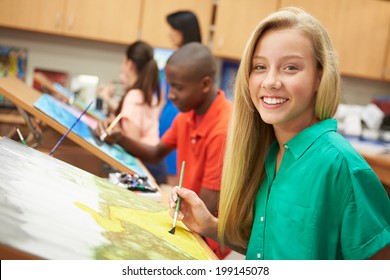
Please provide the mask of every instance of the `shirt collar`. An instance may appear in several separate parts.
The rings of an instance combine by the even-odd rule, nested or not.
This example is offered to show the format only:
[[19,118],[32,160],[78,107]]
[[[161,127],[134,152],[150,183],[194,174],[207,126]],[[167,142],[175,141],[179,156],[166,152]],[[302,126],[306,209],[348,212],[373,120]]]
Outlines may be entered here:
[[337,121],[334,119],[325,119],[305,129],[299,133],[291,139],[286,143],[284,143],[285,148],[288,148],[295,159],[297,159],[302,156],[307,149],[320,137],[325,133],[332,131],[337,131]]

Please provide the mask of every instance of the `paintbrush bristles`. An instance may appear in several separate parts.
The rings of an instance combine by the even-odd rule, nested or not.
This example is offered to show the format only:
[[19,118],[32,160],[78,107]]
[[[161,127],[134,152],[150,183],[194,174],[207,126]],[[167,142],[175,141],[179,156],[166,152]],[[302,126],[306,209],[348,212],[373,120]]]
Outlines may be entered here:
[[168,232],[172,234],[176,233],[175,232],[176,224],[177,223],[178,211],[175,211],[174,216],[174,221],[172,229]]
[[[181,199],[180,196],[178,196],[175,210],[174,217],[173,226],[169,233],[174,234],[175,232],[176,225],[178,216],[178,214],[180,207],[180,203]],[[182,164],[180,177],[179,184],[179,188],[182,188],[182,184],[184,175],[185,161],[183,161]]]

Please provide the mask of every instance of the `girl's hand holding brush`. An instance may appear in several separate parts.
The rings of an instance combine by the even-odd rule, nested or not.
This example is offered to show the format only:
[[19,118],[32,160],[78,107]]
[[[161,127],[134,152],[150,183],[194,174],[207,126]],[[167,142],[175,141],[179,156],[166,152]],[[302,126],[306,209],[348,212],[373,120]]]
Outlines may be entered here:
[[178,214],[178,220],[180,220],[191,230],[198,233],[203,236],[206,236],[214,239],[218,238],[217,237],[218,218],[214,217],[208,210],[204,202],[200,199],[196,193],[190,190],[176,186],[173,188],[171,193],[169,197],[170,212],[170,216],[174,218],[176,205],[179,195],[181,199],[180,208]]

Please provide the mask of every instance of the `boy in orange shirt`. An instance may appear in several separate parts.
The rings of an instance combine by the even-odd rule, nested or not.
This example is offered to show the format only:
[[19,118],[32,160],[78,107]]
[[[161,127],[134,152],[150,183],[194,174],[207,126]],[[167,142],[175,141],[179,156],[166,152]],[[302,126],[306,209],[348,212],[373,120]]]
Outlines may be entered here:
[[[168,97],[180,111],[174,120],[171,127],[167,130],[158,144],[154,146],[143,144],[128,138],[118,130],[113,131],[105,140],[110,143],[117,143],[133,155],[147,162],[158,162],[175,149],[177,149],[177,165],[179,171],[182,161],[186,161],[186,168],[183,180],[183,187],[192,190],[198,194],[212,214],[217,215],[221,182],[222,167],[226,136],[232,107],[232,103],[226,99],[223,91],[215,89],[214,84],[216,69],[215,59],[207,47],[199,43],[188,43],[173,53],[167,62],[165,69],[166,79],[170,86]],[[219,258],[224,258],[230,251],[227,247],[223,252],[218,243],[211,239],[205,240]]]

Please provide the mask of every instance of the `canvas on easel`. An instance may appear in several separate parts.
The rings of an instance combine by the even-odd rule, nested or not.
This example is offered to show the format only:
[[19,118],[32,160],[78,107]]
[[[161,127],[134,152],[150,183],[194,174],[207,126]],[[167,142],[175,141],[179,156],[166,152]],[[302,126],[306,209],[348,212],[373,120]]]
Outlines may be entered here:
[[[144,176],[148,175],[142,167],[138,163],[135,158],[131,156],[119,145],[110,145],[102,141],[96,136],[93,135],[93,128],[87,125],[84,120],[81,119],[72,130],[73,132],[104,153],[127,166],[139,175]],[[72,126],[72,125],[80,114],[75,115],[70,111],[69,106],[60,102],[50,95],[44,94],[34,103],[34,106],[44,113],[64,126],[68,128]]]
[[212,259],[216,257],[200,237],[189,231],[182,223],[178,223],[174,236],[168,232],[172,225],[172,219],[168,213],[168,208],[110,183],[103,179],[7,138],[1,138],[0,143],[0,162],[8,162],[0,170],[0,225],[0,255],[2,259],[13,258],[12,253],[20,251],[33,258],[78,260],[85,259],[150,259],[154,260],[175,259]]
[[[7,77],[5,78],[0,78],[0,94],[2,94],[12,101],[13,103],[58,132],[62,135],[66,133],[69,127],[67,124],[61,123],[33,105],[44,95],[14,77]],[[71,131],[67,136],[67,138],[74,142],[109,165],[120,171],[128,173],[139,172],[140,175],[145,174],[151,179],[151,183],[157,188],[160,189],[155,182],[153,177],[139,159],[134,157],[123,150],[119,152],[120,147],[112,147],[106,144],[99,146],[88,140],[88,136],[84,139],[79,133],[79,135]],[[43,101],[50,100],[43,97]]]

